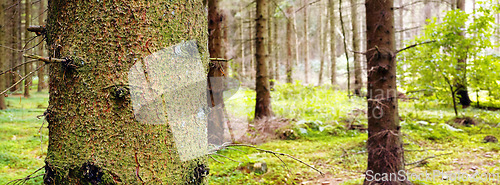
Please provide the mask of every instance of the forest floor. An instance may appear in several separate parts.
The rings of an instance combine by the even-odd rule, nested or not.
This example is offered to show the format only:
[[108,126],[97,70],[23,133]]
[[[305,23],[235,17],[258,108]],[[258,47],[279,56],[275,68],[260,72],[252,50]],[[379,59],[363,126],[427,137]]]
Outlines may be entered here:
[[[226,101],[226,106],[230,119],[230,124],[236,136],[237,141],[254,144],[259,148],[289,154],[311,165],[325,173],[323,176],[314,170],[299,162],[284,156],[270,154],[247,147],[230,147],[237,150],[222,150],[217,153],[232,159],[219,156],[211,156],[218,161],[209,158],[210,173],[209,178],[210,184],[361,184],[364,178],[363,173],[366,169],[366,146],[367,133],[362,129],[366,127],[366,100],[358,97],[347,98],[346,93],[332,90],[326,87],[303,86],[296,84],[284,84],[276,87],[272,94],[272,107],[276,118],[264,124],[253,123],[255,92],[251,90],[241,89]],[[500,112],[472,108],[460,109],[460,115],[470,117],[475,121],[475,125],[464,125],[462,121],[455,121],[455,116],[452,108],[437,102],[412,100],[407,102],[399,101],[399,107],[403,136],[407,174],[414,174],[432,173],[426,178],[409,178],[416,184],[500,184],[500,143],[483,142],[486,136],[500,137]],[[14,95],[7,97],[8,110],[0,111],[0,184],[5,184],[13,179],[25,177],[44,165],[48,137],[47,122],[40,131],[43,120],[35,117],[43,113],[48,104],[48,96],[47,92],[33,94],[29,99]],[[450,173],[462,173],[470,179],[458,180],[449,175],[432,177],[434,170]],[[267,172],[251,172],[249,165],[265,161],[267,165]],[[494,180],[471,178],[476,174],[497,174]],[[42,177],[36,177],[26,184],[42,184]],[[282,134],[286,131],[294,130],[295,134],[289,135]],[[276,125],[265,130],[262,125]],[[349,126],[357,129],[349,130]]]

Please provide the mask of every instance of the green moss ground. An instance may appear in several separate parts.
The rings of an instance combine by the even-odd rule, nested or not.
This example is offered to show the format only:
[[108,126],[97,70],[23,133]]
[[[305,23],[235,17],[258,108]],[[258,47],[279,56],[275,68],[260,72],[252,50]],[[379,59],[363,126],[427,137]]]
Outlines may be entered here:
[[[362,173],[366,168],[366,159],[365,144],[368,134],[357,131],[346,131],[340,128],[348,123],[367,125],[363,114],[356,115],[354,109],[365,110],[366,106],[364,99],[355,97],[349,100],[344,92],[334,91],[327,88],[290,84],[279,86],[272,92],[273,102],[273,109],[277,116],[313,123],[323,128],[327,125],[332,125],[331,129],[320,131],[311,127],[298,140],[277,140],[262,144],[257,147],[290,154],[312,165],[326,173],[324,177],[304,165],[285,157],[280,158],[287,164],[285,165],[273,155],[247,148],[239,147],[235,150],[225,150],[218,152],[242,163],[235,162],[218,156],[213,157],[225,164],[221,164],[210,158],[210,184],[316,184],[327,181],[333,184],[361,184],[363,177]],[[438,102],[410,102],[400,102],[401,123],[403,127],[405,147],[405,158],[408,164],[430,156],[452,153],[429,159],[425,164],[407,166],[408,172],[415,173],[437,170],[474,174],[475,172],[500,174],[500,143],[482,143],[483,138],[489,134],[500,138],[500,116],[498,111],[490,111],[471,108],[460,110],[462,115],[473,117],[479,124],[474,126],[460,126],[450,120],[454,119],[453,109]],[[33,93],[33,97],[26,99],[12,94],[6,98],[10,109],[0,111],[0,184],[4,184],[14,179],[24,177],[44,165],[47,142],[47,128],[42,129],[43,142],[38,131],[43,121],[35,117],[42,114],[48,102],[47,92],[42,93]],[[226,102],[227,110],[236,116],[252,120],[255,94],[252,90],[241,90]],[[247,172],[242,168],[251,162],[267,162],[269,171],[263,174]],[[480,182],[446,181],[425,179],[421,181],[412,181],[416,184],[494,184],[499,182]],[[28,181],[28,184],[41,184],[43,178],[39,177]],[[448,124],[463,131],[451,131],[442,124]]]

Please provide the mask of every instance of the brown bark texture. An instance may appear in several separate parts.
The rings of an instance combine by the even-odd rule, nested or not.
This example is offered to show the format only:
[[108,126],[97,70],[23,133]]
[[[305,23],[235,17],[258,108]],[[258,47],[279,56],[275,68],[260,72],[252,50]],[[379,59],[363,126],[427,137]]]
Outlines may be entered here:
[[255,115],[255,119],[264,119],[272,116],[271,106],[270,87],[268,73],[268,60],[267,47],[266,40],[268,15],[267,10],[268,2],[265,0],[256,0],[256,39],[255,37],[256,52],[255,56],[256,62],[256,100]]

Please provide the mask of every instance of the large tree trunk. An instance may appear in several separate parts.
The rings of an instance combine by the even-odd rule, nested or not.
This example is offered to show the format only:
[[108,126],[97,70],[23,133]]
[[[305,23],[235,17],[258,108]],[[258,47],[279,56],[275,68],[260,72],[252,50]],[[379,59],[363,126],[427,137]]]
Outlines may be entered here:
[[286,31],[286,41],[287,53],[286,72],[286,83],[292,83],[293,81],[292,77],[293,63],[293,52],[292,48],[295,47],[292,45],[296,42],[293,42],[293,17],[293,7],[288,7],[286,11],[287,16]]
[[[223,133],[224,135],[224,112],[223,91],[225,87],[223,82],[225,65],[228,63],[216,60],[209,63],[208,82],[208,89],[209,101],[208,103],[211,110],[208,117],[208,127],[207,129],[209,138],[208,139],[208,143],[219,145],[223,144],[224,140]],[[224,58],[223,37],[223,21],[224,19],[218,6],[219,4],[219,0],[208,0],[208,26],[209,40],[208,45],[210,56],[210,58]]]
[[[457,81],[455,85],[457,90],[456,94],[459,99],[460,104],[465,108],[470,106],[471,102],[468,92],[466,82],[467,82],[466,77],[466,71],[467,61],[466,57],[458,59],[458,64],[457,68],[461,71],[461,75],[464,75],[458,79],[463,79],[459,81]],[[462,10],[460,11],[465,11],[465,0],[457,0],[457,9]],[[459,35],[462,37],[465,37],[465,33],[461,31]]]
[[[50,57],[62,59],[67,58],[66,62],[50,64],[50,95],[49,106],[45,114],[48,122],[49,140],[44,179],[45,184],[195,184],[206,183],[205,177],[207,173],[205,156],[207,147],[206,122],[206,68],[208,61],[206,7],[202,0],[189,0],[184,2],[156,1],[83,1],[49,0],[47,27],[47,41]],[[185,85],[194,84],[195,89]]]
[[[25,0],[25,23],[24,32],[24,44],[26,48],[31,48],[31,44],[30,46],[29,41],[30,40],[31,34],[27,29],[29,27],[31,18],[31,9],[32,5],[30,0]],[[30,87],[32,82],[32,78],[33,77],[29,76],[25,78],[24,83],[24,97],[26,98],[30,97]],[[30,73],[32,69],[32,63],[24,65],[25,76],[26,75]],[[25,63],[26,62],[32,59],[26,58],[24,58]],[[31,50],[29,51],[25,51],[27,52],[31,52]]]
[[[45,72],[45,68],[41,68],[41,69],[37,71],[38,80],[37,91],[37,92],[41,92],[42,90],[46,88],[46,83],[44,77],[45,75],[44,70]],[[38,5],[39,3],[38,10],[38,25],[41,25],[39,26],[45,25],[44,22],[44,18],[45,12],[44,14],[45,8],[45,2],[47,2],[43,0],[39,0]],[[44,44],[40,44],[37,48],[38,54],[39,56],[43,56],[44,51],[43,53]],[[39,66],[43,65],[43,62],[39,62],[38,61],[37,66]],[[42,37],[39,39],[41,40],[44,38]]]
[[309,45],[308,26],[308,7],[309,3],[307,0],[303,0],[304,6],[304,12],[303,16],[304,20],[304,44],[303,42],[304,48],[303,52],[304,62],[304,74],[305,82],[307,85],[308,81],[309,63]]
[[[5,13],[3,12],[1,13],[0,14],[0,45],[5,45],[6,31],[6,24],[5,17],[4,19]],[[0,72],[2,72],[5,70],[6,58],[6,54],[5,49],[4,47],[0,47]],[[6,87],[5,82],[7,74],[4,74],[0,76],[0,91],[3,91]],[[3,110],[7,108],[6,105],[4,95],[0,95],[0,110]],[[0,8],[1,10],[5,10],[7,2],[1,0],[0,4]]]
[[267,11],[268,7],[267,0],[256,0],[256,36],[255,40],[256,48],[256,52],[255,56],[256,62],[256,100],[255,115],[255,119],[261,119],[266,118],[272,116],[271,105],[268,71],[268,56],[266,46],[266,39],[268,15]]
[[335,6],[334,0],[329,0],[328,3],[328,7],[330,26],[330,45],[331,69],[331,83],[334,87],[335,86],[337,85],[336,76],[336,43],[337,37],[336,39],[335,14],[335,10],[334,6]]
[[[368,95],[368,138],[367,142],[368,156],[368,163],[364,185],[377,183],[384,184],[406,184],[407,182],[402,182],[397,179],[393,179],[389,181],[383,181],[380,177],[381,174],[392,174],[400,177],[398,173],[404,169],[403,147],[400,135],[400,128],[398,116],[398,107],[396,83],[395,40],[394,25],[393,0],[370,0],[365,3],[366,9],[367,38],[368,78],[367,85]],[[374,174],[378,174],[377,180]]]
[[[358,13],[357,6],[357,0],[351,0],[351,16],[352,30],[352,34],[353,50],[356,51],[360,51],[359,37],[359,33],[358,31],[359,29],[357,11]],[[362,78],[362,74],[361,61],[360,54],[356,53],[352,54],[354,55],[354,79],[355,77],[354,84],[354,94],[357,96],[361,96]]]

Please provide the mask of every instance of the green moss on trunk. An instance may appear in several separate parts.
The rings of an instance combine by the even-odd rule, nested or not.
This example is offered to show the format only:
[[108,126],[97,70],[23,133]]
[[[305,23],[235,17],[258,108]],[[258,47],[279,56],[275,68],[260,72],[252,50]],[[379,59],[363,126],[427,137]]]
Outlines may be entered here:
[[47,120],[49,124],[49,143],[46,161],[46,175],[44,179],[46,184],[141,184],[186,184],[206,182],[200,173],[204,173],[206,161],[202,158],[182,162],[173,142],[173,136],[168,124],[140,124],[134,117],[130,95],[114,97],[116,88],[108,88],[114,85],[121,86],[127,83],[129,69],[137,62],[154,52],[187,40],[197,40],[204,67],[208,58],[206,46],[207,40],[207,26],[205,10],[202,0],[173,1],[81,1],[53,0],[49,2],[47,33],[50,57],[73,59],[73,64],[69,66],[62,64],[51,64],[50,69],[50,96]]

